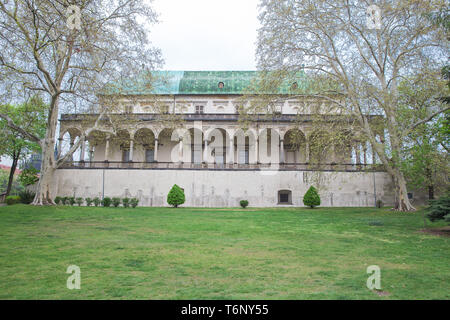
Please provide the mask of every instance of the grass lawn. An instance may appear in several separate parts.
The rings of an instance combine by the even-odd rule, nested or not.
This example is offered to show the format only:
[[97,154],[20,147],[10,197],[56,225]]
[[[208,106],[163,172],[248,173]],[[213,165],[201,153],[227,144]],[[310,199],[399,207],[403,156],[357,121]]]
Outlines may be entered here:
[[[423,227],[422,213],[395,213],[385,209],[363,208],[321,208],[312,210],[295,208],[245,209],[173,208],[135,208],[37,207],[16,205],[0,208],[0,299],[450,299],[450,238],[425,234],[418,231]],[[366,288],[366,267],[377,264],[381,269],[381,286],[386,296]],[[67,277],[66,270],[70,264],[81,267],[81,290],[69,290],[66,286]],[[444,226],[446,223],[436,223],[432,226]]]

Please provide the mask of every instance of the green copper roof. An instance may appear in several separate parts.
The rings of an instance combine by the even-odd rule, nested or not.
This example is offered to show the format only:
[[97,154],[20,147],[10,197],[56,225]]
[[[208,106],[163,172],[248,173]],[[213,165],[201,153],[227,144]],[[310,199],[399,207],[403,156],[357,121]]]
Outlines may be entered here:
[[[258,79],[258,71],[152,71],[150,74],[138,76],[134,79],[124,80],[117,84],[112,85],[107,87],[112,90],[112,94],[145,95],[157,94],[162,95],[200,95],[217,94],[236,95],[243,94],[243,91],[249,88],[253,81]],[[277,93],[290,93],[292,83],[297,82],[298,88],[305,88],[305,73],[298,73],[292,78],[293,80],[280,87]],[[218,85],[223,82],[223,89]]]

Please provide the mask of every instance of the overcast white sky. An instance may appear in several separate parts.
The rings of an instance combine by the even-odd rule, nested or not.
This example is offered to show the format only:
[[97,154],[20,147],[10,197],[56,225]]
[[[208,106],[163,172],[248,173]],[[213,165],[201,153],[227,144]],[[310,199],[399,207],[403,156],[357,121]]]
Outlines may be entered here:
[[255,46],[258,26],[257,9],[258,0],[154,0],[153,6],[159,14],[160,23],[153,26],[150,38],[155,46],[160,48],[165,61],[164,70],[256,70],[255,53]]

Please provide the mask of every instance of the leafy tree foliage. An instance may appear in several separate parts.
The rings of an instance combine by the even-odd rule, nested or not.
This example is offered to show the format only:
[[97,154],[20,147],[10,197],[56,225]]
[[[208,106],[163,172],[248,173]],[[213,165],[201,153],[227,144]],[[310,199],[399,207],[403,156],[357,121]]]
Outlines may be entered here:
[[25,186],[33,185],[33,184],[37,183],[39,179],[38,176],[38,171],[37,169],[33,167],[28,167],[30,168],[23,169],[18,178],[21,183]]
[[[447,190],[448,186],[448,177],[450,169],[448,149],[449,145],[448,118],[449,110],[436,116],[433,120],[419,124],[404,137],[404,146],[401,155],[402,163],[402,169],[409,184],[417,189],[427,188],[429,199],[434,199],[435,193]],[[447,103],[441,97],[448,93],[447,83],[438,70],[431,72],[423,72],[418,75],[402,81],[399,86],[399,95],[398,116],[403,124],[414,123],[426,116],[428,110],[439,110]]]
[[[9,194],[12,186],[14,174],[20,160],[25,158],[32,152],[40,152],[40,145],[29,139],[29,137],[10,128],[6,120],[0,117],[0,150],[2,155],[5,155],[12,159],[12,163],[10,171],[8,185],[5,192]],[[29,101],[19,105],[4,105],[0,106],[0,113],[8,116],[15,123],[34,135],[41,137],[44,135],[46,123],[46,109],[47,107],[39,97],[34,97]]]

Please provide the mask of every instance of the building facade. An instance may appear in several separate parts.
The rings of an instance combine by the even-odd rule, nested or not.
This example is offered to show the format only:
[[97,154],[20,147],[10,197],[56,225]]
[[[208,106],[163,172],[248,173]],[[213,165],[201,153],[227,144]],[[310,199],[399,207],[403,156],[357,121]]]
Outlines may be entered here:
[[[289,93],[289,87],[283,98],[271,104],[271,114],[254,112],[248,117],[250,121],[243,120],[241,109],[249,101],[242,101],[243,93],[257,74],[252,71],[228,72],[166,72],[148,89],[145,84],[129,86],[124,93],[107,95],[115,108],[114,115],[103,118],[102,124],[81,141],[79,152],[57,171],[57,195],[81,197],[137,197],[143,206],[165,206],[167,194],[174,183],[185,189],[186,199],[185,206],[214,207],[236,207],[242,199],[248,200],[251,206],[262,207],[285,206],[303,206],[302,197],[311,185],[318,187],[323,206],[374,206],[377,199],[389,205],[393,203],[391,179],[376,161],[366,144],[358,140],[356,133],[350,135],[351,139],[344,144],[325,145],[318,142],[327,134],[313,125],[309,108],[322,107],[326,110],[333,110],[332,102],[307,96],[297,97]],[[97,115],[63,114],[60,120],[59,156],[63,155],[63,140],[72,146],[93,123],[87,120]],[[339,120],[339,115],[330,113],[323,116],[331,123]],[[296,89],[303,81],[302,77],[288,85]]]

